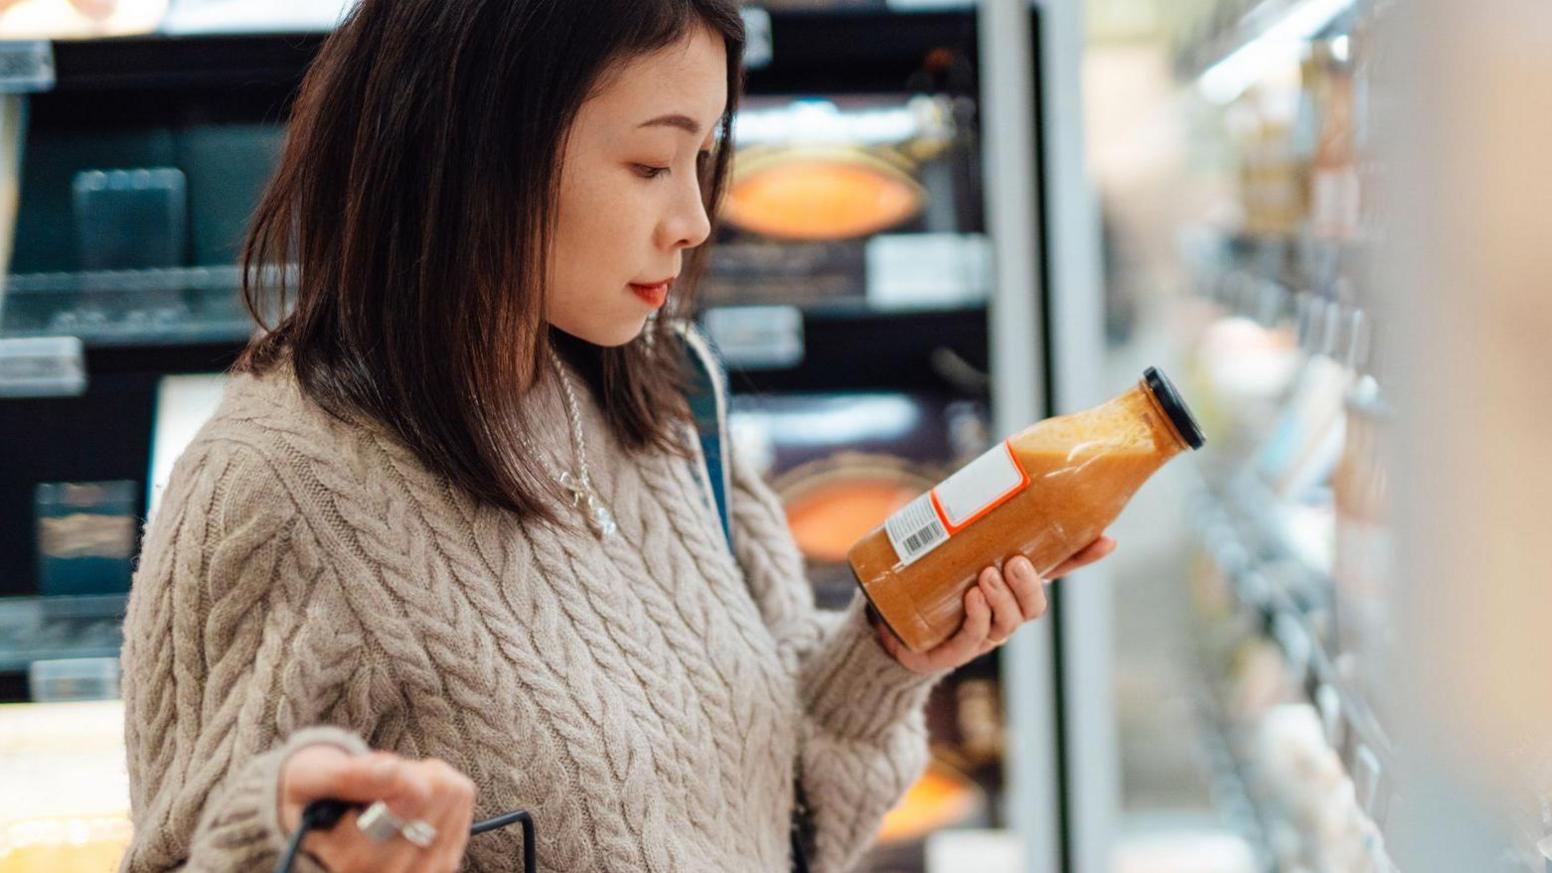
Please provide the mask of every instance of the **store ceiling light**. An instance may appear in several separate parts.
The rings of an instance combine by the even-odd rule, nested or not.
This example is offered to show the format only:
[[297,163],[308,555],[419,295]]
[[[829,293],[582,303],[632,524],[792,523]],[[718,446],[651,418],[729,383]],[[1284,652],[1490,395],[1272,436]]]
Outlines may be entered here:
[[1354,5],[1355,0],[1304,0],[1288,6],[1278,18],[1255,37],[1209,68],[1199,77],[1198,86],[1207,98],[1218,103],[1230,103],[1271,70],[1299,62],[1305,42],[1318,34]]

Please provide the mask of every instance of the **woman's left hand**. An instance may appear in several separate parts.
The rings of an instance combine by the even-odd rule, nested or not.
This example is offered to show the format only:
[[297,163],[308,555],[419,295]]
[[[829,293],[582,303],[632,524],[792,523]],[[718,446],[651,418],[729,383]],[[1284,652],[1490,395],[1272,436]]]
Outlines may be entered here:
[[[1003,644],[1022,624],[1040,618],[1048,610],[1044,582],[1026,557],[1019,555],[1006,561],[1002,570],[994,566],[987,566],[964,596],[965,618],[956,634],[927,652],[911,652],[884,627],[878,628],[881,644],[898,662],[915,673],[929,674],[959,667]],[[1116,542],[1108,537],[1101,537],[1052,571],[1049,577],[1057,578],[1102,559],[1115,550]]]

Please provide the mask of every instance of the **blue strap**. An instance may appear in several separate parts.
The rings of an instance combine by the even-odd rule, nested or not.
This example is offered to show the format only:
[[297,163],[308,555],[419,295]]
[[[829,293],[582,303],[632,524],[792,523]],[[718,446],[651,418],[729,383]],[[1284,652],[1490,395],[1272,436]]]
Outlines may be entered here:
[[[710,340],[691,323],[681,322],[676,324],[691,364],[691,382],[688,399],[706,466],[706,472],[716,507],[730,550],[733,546],[729,499],[731,485],[728,464],[726,371]],[[795,792],[798,802],[794,809],[789,836],[792,873],[810,873],[804,841],[812,831],[812,823],[804,805],[802,781],[795,778]]]
[[711,341],[690,323],[681,323],[677,326],[691,365],[691,384],[687,397],[705,462],[707,479],[730,550],[733,542],[729,497],[731,490],[730,472],[728,466],[726,373]]

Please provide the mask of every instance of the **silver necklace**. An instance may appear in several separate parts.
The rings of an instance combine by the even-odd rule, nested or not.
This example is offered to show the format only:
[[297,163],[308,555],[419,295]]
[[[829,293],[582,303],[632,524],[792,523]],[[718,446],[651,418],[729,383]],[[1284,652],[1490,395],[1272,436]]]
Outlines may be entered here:
[[[585,520],[595,536],[603,537],[616,533],[617,525],[611,512],[594,490],[588,466],[579,405],[569,377],[553,347],[548,347],[549,357],[560,381],[568,409],[572,436],[578,463],[577,472],[559,471],[545,463],[555,481],[570,494],[573,508],[581,510]],[[545,456],[528,443],[529,450],[542,460]]]

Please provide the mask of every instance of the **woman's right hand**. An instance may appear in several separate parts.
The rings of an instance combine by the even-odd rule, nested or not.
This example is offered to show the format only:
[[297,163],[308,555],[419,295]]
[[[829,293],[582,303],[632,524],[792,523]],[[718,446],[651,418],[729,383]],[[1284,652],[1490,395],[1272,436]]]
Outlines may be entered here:
[[469,778],[439,759],[411,760],[383,751],[357,756],[335,745],[319,743],[302,747],[291,754],[282,768],[278,793],[280,820],[288,836],[298,827],[303,808],[314,800],[329,798],[366,805],[382,799],[392,813],[404,821],[423,820],[436,828],[437,836],[429,847],[421,848],[399,834],[382,843],[372,841],[356,825],[359,809],[347,813],[331,830],[309,833],[301,848],[318,859],[332,873],[452,873],[461,862],[472,824],[475,785]]

